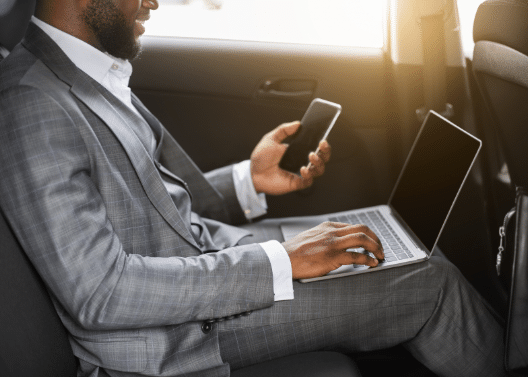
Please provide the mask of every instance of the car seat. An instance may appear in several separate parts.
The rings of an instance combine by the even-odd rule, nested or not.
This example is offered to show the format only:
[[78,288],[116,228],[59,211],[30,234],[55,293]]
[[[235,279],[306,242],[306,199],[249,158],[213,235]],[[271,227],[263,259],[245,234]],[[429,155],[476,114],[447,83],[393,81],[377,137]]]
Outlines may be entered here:
[[[508,228],[509,240],[506,244],[506,254],[501,256],[511,267],[511,283],[506,331],[506,343],[505,364],[508,370],[522,371],[523,375],[528,375],[528,270],[528,194],[528,0],[487,0],[479,6],[475,19],[473,33],[475,44],[473,59],[473,72],[492,119],[491,124],[498,138],[498,143],[502,151],[512,185],[516,190],[516,217],[515,226]],[[515,212],[511,211],[504,220],[505,224],[509,215]]]
[[473,30],[475,45],[473,59],[473,70],[482,94],[493,118],[493,123],[503,149],[511,180],[515,185],[528,188],[528,50],[528,1],[518,0],[489,0],[480,5],[476,15]]

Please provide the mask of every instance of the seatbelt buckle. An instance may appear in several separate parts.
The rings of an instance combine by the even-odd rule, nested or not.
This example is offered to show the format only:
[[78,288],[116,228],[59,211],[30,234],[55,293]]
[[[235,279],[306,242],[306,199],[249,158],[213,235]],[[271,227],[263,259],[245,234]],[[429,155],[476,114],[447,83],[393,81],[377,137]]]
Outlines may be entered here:
[[502,261],[503,251],[505,250],[506,238],[506,232],[508,224],[513,216],[516,212],[516,208],[514,206],[505,216],[503,223],[503,225],[499,227],[499,231],[500,241],[497,254],[496,261],[496,265],[497,275],[500,276],[500,270]]
[[[452,104],[446,102],[445,106],[445,110],[437,112],[443,117],[447,119],[451,119],[454,115],[454,108]],[[416,109],[416,116],[420,123],[423,123],[430,109],[427,109],[425,106],[418,109]],[[435,111],[437,110],[433,109],[431,109]]]

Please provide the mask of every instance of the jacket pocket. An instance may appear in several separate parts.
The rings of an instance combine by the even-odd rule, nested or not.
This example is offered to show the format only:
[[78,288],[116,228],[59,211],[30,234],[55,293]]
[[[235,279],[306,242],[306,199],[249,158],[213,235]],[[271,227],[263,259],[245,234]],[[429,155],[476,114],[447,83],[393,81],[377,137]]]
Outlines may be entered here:
[[141,372],[145,370],[147,366],[147,349],[146,340],[142,338],[116,339],[105,341],[94,341],[74,339],[73,351],[75,355],[81,359],[98,366],[108,369],[127,372]]

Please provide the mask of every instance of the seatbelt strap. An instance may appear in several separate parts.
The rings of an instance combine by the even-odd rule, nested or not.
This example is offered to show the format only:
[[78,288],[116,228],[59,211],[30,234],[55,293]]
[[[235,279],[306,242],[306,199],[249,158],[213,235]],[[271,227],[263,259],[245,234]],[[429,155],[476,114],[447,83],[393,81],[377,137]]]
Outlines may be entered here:
[[430,0],[424,3],[434,3],[435,9],[427,9],[423,7],[420,20],[421,30],[421,37],[423,49],[423,60],[424,74],[423,78],[424,100],[424,106],[416,111],[419,120],[423,121],[429,110],[434,110],[443,116],[448,118],[453,115],[453,107],[447,103],[446,64],[446,49],[444,23],[444,15],[445,1],[432,1]]

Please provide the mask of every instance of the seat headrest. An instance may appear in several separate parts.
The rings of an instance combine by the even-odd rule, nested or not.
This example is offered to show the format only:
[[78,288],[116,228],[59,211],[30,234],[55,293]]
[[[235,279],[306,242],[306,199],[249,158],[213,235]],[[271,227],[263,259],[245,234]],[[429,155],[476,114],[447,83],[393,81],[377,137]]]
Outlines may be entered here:
[[23,38],[31,17],[35,11],[36,0],[0,0],[0,44],[11,51]]
[[516,50],[528,56],[528,0],[487,0],[479,6],[475,18],[473,30],[473,37],[475,42],[484,40],[503,44]]

